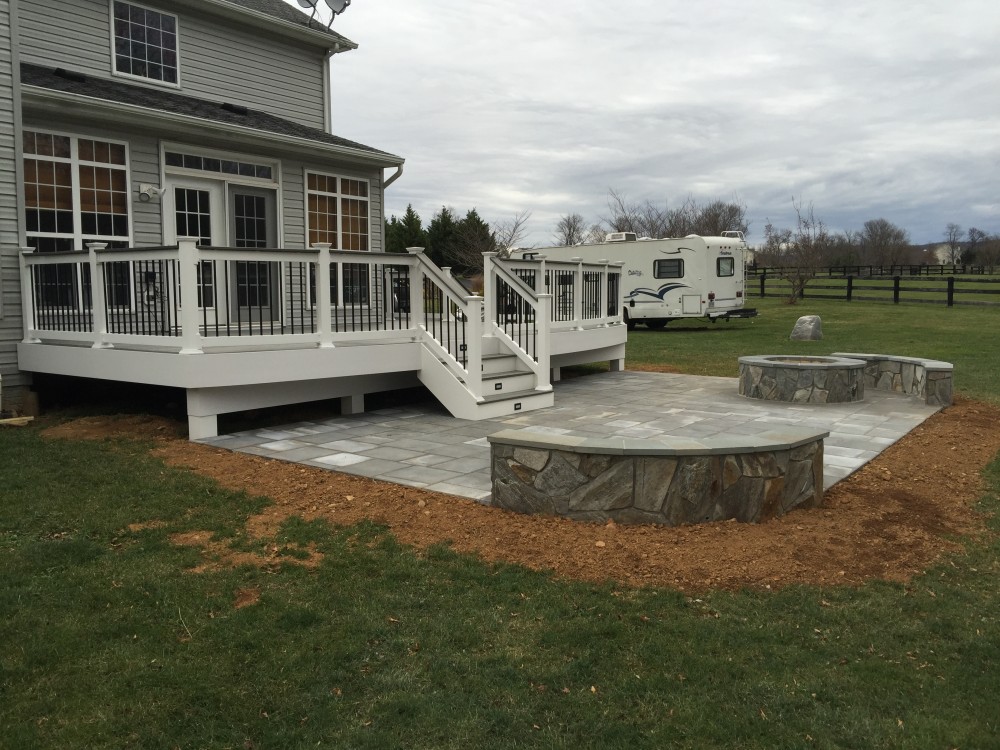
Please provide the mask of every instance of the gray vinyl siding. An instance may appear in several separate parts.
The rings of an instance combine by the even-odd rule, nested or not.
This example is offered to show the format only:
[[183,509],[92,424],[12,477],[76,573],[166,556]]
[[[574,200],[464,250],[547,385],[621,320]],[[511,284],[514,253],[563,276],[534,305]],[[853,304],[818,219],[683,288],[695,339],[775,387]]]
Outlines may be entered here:
[[19,214],[17,198],[17,113],[14,72],[16,53],[12,29],[12,10],[10,0],[0,0],[0,375],[3,389],[2,400],[4,410],[16,406],[20,400],[19,388],[27,383],[27,377],[18,371],[16,346],[23,336],[20,305],[20,280],[18,260],[19,245]]
[[[240,104],[320,129],[324,127],[323,69],[325,50],[267,36],[266,32],[186,9],[177,9],[169,2],[151,0],[140,4],[177,15],[179,24],[180,88],[169,86],[165,89],[208,100]],[[109,0],[67,0],[59,3],[37,3],[21,5],[22,60],[42,65],[72,69],[89,75],[108,78],[113,75]],[[120,79],[143,86],[142,79],[126,77]]]

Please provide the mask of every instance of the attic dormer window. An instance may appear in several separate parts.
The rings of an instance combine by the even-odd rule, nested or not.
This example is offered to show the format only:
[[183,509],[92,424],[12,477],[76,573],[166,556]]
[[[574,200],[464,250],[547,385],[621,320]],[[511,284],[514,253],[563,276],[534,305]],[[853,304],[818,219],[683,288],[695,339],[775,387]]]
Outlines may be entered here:
[[116,73],[176,85],[179,79],[178,70],[178,59],[177,20],[176,16],[131,3],[113,0],[114,69]]

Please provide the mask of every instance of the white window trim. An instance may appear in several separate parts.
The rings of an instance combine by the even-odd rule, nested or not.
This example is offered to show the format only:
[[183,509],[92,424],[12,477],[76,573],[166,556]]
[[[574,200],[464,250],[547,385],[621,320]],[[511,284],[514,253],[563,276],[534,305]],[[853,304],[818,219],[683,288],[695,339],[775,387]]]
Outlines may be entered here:
[[[368,195],[365,199],[368,204],[368,249],[364,251],[346,251],[350,252],[371,252],[372,207],[372,188],[370,179],[364,176],[333,172],[327,172],[311,169],[303,169],[303,205],[305,241],[305,247],[312,247],[309,243],[310,228],[309,195],[314,192],[309,189],[309,176],[314,175],[363,182],[368,185]],[[338,304],[334,305],[334,309],[364,308],[371,305],[373,297],[372,291],[373,275],[369,274],[369,301],[365,303],[344,303],[344,264],[337,262],[336,267],[336,288],[338,292]],[[339,203],[340,198],[357,198],[357,196],[346,196],[340,192],[333,194],[322,191],[316,194],[335,195],[338,200],[337,223],[337,250],[343,250],[342,220],[343,216]],[[309,304],[315,305],[315,301],[310,299]]]
[[[308,180],[310,175],[314,175],[363,182],[368,185],[368,195],[365,199],[368,205],[367,217],[368,221],[368,248],[364,251],[355,252],[371,252],[372,226],[372,191],[371,180],[365,176],[334,172],[327,172],[310,169],[303,169],[303,184],[304,239],[307,247],[309,247],[310,228],[309,223],[308,197],[313,191],[309,190]],[[338,202],[342,198],[354,199],[359,197],[346,195],[340,192],[333,194],[320,191],[324,195],[335,195],[338,199],[337,226],[337,234],[338,240],[336,250],[343,250],[343,228],[342,223],[343,215]]]
[[[20,150],[22,166],[25,159],[31,159],[70,164],[72,197],[73,226],[72,241],[74,250],[87,250],[85,243],[96,242],[109,242],[127,240],[128,246],[133,248],[134,216],[133,209],[130,152],[129,142],[116,139],[110,139],[103,136],[80,134],[39,127],[25,126],[22,132],[32,132],[70,138],[70,157],[47,157],[23,152],[23,145]],[[112,235],[86,235],[82,230],[82,207],[79,168],[81,164],[124,169],[126,176],[126,204],[128,223],[128,238]],[[125,165],[119,165],[80,160],[79,155],[79,143],[80,139],[96,141],[123,146],[125,153]],[[66,233],[33,231],[25,230],[26,242],[29,237],[64,239],[70,236]],[[82,285],[78,279],[76,292],[79,309],[83,308]],[[24,179],[22,171],[21,190],[24,191]],[[136,303],[134,293],[132,299],[132,310]],[[23,210],[28,210],[25,202]]]
[[[129,230],[127,239],[129,246],[133,246],[133,208],[129,142],[93,135],[85,135],[43,128],[25,127],[24,131],[70,138],[70,158],[40,156],[36,154],[22,153],[22,161],[28,159],[38,159],[55,163],[69,163],[71,167],[71,178],[74,230],[71,236],[76,250],[86,250],[84,242],[99,242],[122,241],[123,237],[104,235],[89,235],[84,239],[85,234],[82,230],[82,215],[79,176],[79,166],[83,164],[96,166],[116,168],[125,170],[128,189],[126,194],[128,223]],[[124,146],[125,151],[125,165],[107,164],[81,160],[79,156],[79,139],[96,141]],[[66,239],[69,234],[54,232],[26,231],[26,237],[36,237]],[[24,182],[22,177],[22,190]]]
[[[276,188],[278,192],[278,201],[279,217],[281,213],[280,195],[282,182],[281,161],[250,154],[209,149],[176,142],[161,141],[159,156],[162,176],[175,175],[213,179],[229,184],[242,184],[250,186]],[[223,173],[166,165],[166,152],[178,152],[191,155],[226,160],[241,161],[269,166],[273,169],[271,179]]]
[[176,83],[118,71],[117,62],[114,5],[116,0],[108,0],[110,57],[111,74],[116,77],[152,85],[176,89],[180,89],[182,83],[181,70],[182,66],[181,53],[181,38],[180,17],[176,14],[168,12],[130,0],[119,0],[129,5],[138,7],[174,18],[176,33],[176,65],[177,79]]

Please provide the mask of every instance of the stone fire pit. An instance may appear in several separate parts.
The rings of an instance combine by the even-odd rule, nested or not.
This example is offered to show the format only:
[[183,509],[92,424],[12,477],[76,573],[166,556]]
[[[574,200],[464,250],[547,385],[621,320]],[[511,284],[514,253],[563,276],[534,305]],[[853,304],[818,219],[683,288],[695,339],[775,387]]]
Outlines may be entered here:
[[796,403],[844,403],[860,401],[864,399],[866,361],[834,356],[764,355],[739,357],[739,394],[749,398]]

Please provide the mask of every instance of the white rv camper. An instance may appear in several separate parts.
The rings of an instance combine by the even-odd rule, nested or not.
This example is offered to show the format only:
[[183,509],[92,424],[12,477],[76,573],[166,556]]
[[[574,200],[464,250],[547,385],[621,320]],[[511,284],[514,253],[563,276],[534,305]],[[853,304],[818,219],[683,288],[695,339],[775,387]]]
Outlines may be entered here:
[[525,257],[542,255],[552,260],[568,260],[624,262],[621,280],[623,319],[631,330],[639,322],[652,329],[662,328],[671,320],[690,318],[724,319],[755,317],[756,309],[744,307],[746,242],[741,232],[727,232],[721,237],[688,236],[683,238],[637,239],[634,233],[620,232],[607,235],[606,242],[532,249],[523,253]]

